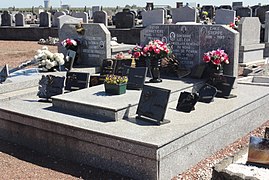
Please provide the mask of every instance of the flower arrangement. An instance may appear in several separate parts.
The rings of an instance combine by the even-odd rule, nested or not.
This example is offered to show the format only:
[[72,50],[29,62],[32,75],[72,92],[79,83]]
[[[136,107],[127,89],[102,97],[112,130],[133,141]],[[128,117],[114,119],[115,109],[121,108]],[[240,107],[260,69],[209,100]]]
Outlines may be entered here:
[[215,67],[216,65],[216,69],[219,70],[222,68],[222,64],[229,64],[229,59],[228,55],[223,51],[225,50],[218,49],[217,50],[213,50],[206,53],[204,53],[203,57],[203,61],[206,63],[210,63],[214,65]]
[[105,83],[110,84],[117,84],[115,85],[122,84],[126,84],[128,81],[128,77],[126,76],[110,75],[107,75],[104,81]]
[[61,53],[53,53],[49,51],[47,46],[45,46],[41,49],[37,50],[37,54],[34,57],[34,61],[38,62],[38,67],[43,69],[41,70],[45,71],[56,70],[59,66],[64,65],[65,61],[64,60],[64,55]]
[[235,23],[232,23],[232,21],[229,25],[229,27],[235,30],[238,30],[238,25],[240,21],[240,16],[236,16],[238,17],[235,17]]
[[114,57],[116,58],[114,59],[120,60],[125,59],[124,53],[122,52],[117,53]]
[[71,49],[69,50],[77,51],[78,47],[79,43],[80,44],[79,40],[75,39],[72,39],[68,38],[64,40],[60,43],[68,50]]
[[141,56],[150,58],[152,61],[154,59],[158,60],[168,56],[168,55],[172,53],[172,51],[170,47],[165,43],[159,40],[150,40],[149,43],[142,47],[143,46],[138,46],[138,45],[128,52],[133,55],[132,56],[133,58],[137,58],[141,57]]

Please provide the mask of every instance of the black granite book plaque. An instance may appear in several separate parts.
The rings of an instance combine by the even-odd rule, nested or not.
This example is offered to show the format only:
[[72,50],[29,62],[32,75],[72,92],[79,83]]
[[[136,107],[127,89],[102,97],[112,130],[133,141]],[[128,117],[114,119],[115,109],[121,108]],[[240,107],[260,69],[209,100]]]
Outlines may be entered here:
[[181,92],[178,100],[177,107],[176,106],[177,111],[180,111],[188,113],[195,109],[195,107],[194,109],[196,103],[197,103],[199,96],[195,93],[185,92]]
[[140,98],[136,114],[138,114],[137,119],[146,120],[158,125],[163,124],[171,122],[169,121],[164,119],[170,95],[170,90],[160,88],[146,85],[144,85]]
[[81,89],[86,88],[90,87],[89,86],[89,73],[77,72],[67,72],[66,76],[65,89],[66,90],[72,91]]
[[198,93],[199,97],[198,101],[201,102],[208,103],[212,102],[217,93],[217,89],[214,87],[210,85],[206,84],[204,85],[199,89]]

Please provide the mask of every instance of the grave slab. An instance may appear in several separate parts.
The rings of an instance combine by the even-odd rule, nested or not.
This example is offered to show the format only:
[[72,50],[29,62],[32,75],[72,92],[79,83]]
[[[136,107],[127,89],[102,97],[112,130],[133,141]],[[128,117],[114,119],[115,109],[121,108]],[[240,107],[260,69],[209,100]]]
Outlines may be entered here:
[[[125,117],[129,117],[135,114],[138,103],[140,97],[141,91],[135,90],[127,90],[127,93],[121,95],[115,96],[107,95],[104,89],[104,85],[99,85],[91,88],[56,96],[52,98],[53,107],[75,112],[89,115],[89,117],[98,116],[102,117],[102,119],[117,121],[122,119]],[[185,82],[173,80],[164,80],[164,82],[157,84],[149,83],[150,85],[171,90],[170,101],[177,100],[178,92],[188,88],[192,87],[194,83],[199,83],[199,81],[193,81]],[[120,101],[117,100],[120,98]]]
[[[165,118],[171,121],[169,124],[158,126],[147,124],[131,118],[125,120],[114,122],[106,122],[55,111],[51,110],[51,104],[38,102],[38,96],[28,96],[0,103],[0,137],[19,144],[22,144],[38,151],[55,155],[59,157],[90,165],[99,168],[120,173],[136,179],[170,179],[196,163],[239,138],[268,120],[268,115],[269,109],[268,102],[269,98],[268,87],[263,86],[245,85],[239,84],[237,88],[233,90],[233,94],[237,94],[237,98],[228,99],[217,98],[211,104],[197,103],[196,110],[191,112],[191,114],[175,111],[176,101],[169,103]],[[191,88],[185,90],[191,92]]]

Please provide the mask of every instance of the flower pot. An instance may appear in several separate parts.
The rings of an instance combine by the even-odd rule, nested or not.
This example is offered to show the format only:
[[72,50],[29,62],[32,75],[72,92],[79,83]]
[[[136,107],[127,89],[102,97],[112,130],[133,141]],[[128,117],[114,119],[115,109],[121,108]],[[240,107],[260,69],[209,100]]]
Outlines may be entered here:
[[105,89],[105,91],[107,94],[118,95],[126,93],[126,89],[127,85],[126,83],[122,84],[112,84],[104,83]]

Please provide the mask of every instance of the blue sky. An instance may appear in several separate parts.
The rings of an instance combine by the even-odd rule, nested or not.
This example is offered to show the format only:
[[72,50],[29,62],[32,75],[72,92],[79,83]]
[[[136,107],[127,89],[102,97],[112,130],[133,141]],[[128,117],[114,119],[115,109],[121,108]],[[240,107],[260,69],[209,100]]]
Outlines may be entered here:
[[[170,5],[171,7],[175,7],[176,2],[182,0],[165,0],[167,1],[161,0],[117,0],[119,1],[111,0],[61,0],[50,0],[50,2],[51,6],[55,7],[59,7],[60,5],[60,1],[64,4],[72,5],[70,6],[73,7],[82,7],[86,6],[89,7],[97,5],[100,5],[106,7],[114,7],[118,5],[119,6],[124,7],[126,4],[131,5],[135,4],[139,6],[145,6],[146,2],[150,2],[150,1],[157,5]],[[6,8],[14,6],[19,8],[24,7],[30,7],[34,6],[36,7],[40,5],[44,5],[44,0],[0,0],[2,1],[0,4],[0,8]],[[184,3],[189,2],[199,2],[201,5],[210,4],[218,5],[223,4],[227,4],[231,5],[233,1],[241,1],[239,0],[217,0],[213,1],[205,0],[196,0],[198,1],[191,0],[189,1],[183,0]],[[250,0],[246,0],[242,2],[244,6],[257,4],[259,1],[262,5],[266,4],[269,4],[268,0],[260,0],[256,1]]]

